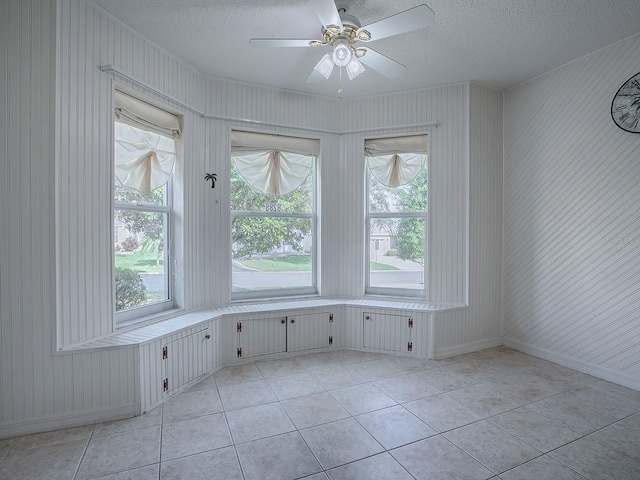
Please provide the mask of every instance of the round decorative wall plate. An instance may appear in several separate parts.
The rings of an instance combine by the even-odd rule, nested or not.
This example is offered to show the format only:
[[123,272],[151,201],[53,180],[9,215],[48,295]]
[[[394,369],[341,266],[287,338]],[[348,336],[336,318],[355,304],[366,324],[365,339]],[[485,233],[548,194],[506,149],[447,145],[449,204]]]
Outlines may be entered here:
[[628,132],[635,133],[640,133],[640,73],[637,73],[623,84],[614,96],[611,107],[611,114],[614,121],[618,127]]

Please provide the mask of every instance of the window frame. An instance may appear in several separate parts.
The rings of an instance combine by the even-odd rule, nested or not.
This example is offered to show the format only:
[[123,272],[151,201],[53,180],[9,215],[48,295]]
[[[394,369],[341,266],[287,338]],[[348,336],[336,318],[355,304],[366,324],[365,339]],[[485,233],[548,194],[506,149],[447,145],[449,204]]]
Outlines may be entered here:
[[[171,240],[173,231],[172,227],[173,223],[173,212],[171,198],[171,179],[165,186],[165,194],[164,205],[143,204],[141,203],[113,202],[113,214],[115,220],[115,212],[118,210],[163,214],[163,227],[164,233],[163,246],[165,271],[164,276],[164,287],[168,298],[162,301],[118,311],[115,311],[115,290],[114,293],[114,305],[116,328],[121,328],[136,323],[135,320],[143,321],[147,316],[155,314],[174,308],[175,303],[174,296],[174,288],[171,280],[173,277],[173,271],[171,263]],[[114,253],[114,283],[115,281],[115,251]]]
[[[238,303],[250,301],[280,299],[316,296],[320,295],[318,276],[319,255],[318,212],[318,162],[320,155],[316,155],[313,159],[311,170],[312,197],[311,212],[307,213],[287,212],[268,212],[246,211],[230,210],[229,233],[229,295],[231,303]],[[307,286],[275,289],[263,289],[251,291],[233,292],[233,262],[232,247],[233,243],[232,232],[233,220],[239,217],[248,218],[252,217],[269,218],[288,218],[311,219],[311,239],[312,243],[311,252],[311,285]],[[238,130],[277,136],[282,134],[260,131],[255,131],[243,129]],[[229,168],[232,168],[231,152],[229,152]],[[298,136],[299,138],[320,139],[315,138]],[[286,133],[287,136],[297,136]],[[231,183],[231,174],[228,179]],[[231,184],[229,193],[231,197]]]
[[[114,331],[152,320],[159,315],[176,309],[178,299],[176,298],[177,288],[174,277],[173,259],[175,255],[176,246],[173,240],[175,232],[175,210],[174,206],[175,194],[175,171],[178,163],[182,157],[182,142],[178,139],[174,139],[176,148],[176,164],[171,176],[165,186],[163,206],[147,203],[119,202],[115,200],[116,179],[115,174],[115,114],[112,112],[111,130],[111,226],[115,228],[115,214],[117,210],[123,210],[163,214],[164,245],[163,243],[164,269],[164,287],[167,294],[167,299],[161,301],[124,310],[116,311],[115,284],[116,253],[111,242],[112,267],[111,278],[113,289],[113,313]],[[166,111],[180,118],[183,130],[185,119],[182,113],[178,112],[166,105],[148,97],[141,92],[122,87],[114,84],[113,93],[114,104],[116,91],[124,93],[152,106]]]
[[[430,132],[418,132],[414,133],[405,133],[380,137],[374,137],[363,139],[363,151],[364,149],[364,141],[370,139],[402,137],[417,135],[427,135],[427,148],[425,165],[427,180],[427,207],[424,212],[372,212],[370,205],[370,185],[372,176],[365,157],[364,175],[365,191],[364,246],[364,295],[371,296],[396,297],[406,299],[414,299],[422,301],[429,301],[429,283],[430,259],[429,250],[431,194],[430,182],[431,174],[430,168],[431,164],[431,136]],[[422,268],[423,288],[417,289],[375,286],[371,286],[371,270],[370,266],[371,250],[371,226],[372,220],[377,218],[401,219],[406,218],[420,218],[424,220],[425,227],[424,244],[424,262]]]

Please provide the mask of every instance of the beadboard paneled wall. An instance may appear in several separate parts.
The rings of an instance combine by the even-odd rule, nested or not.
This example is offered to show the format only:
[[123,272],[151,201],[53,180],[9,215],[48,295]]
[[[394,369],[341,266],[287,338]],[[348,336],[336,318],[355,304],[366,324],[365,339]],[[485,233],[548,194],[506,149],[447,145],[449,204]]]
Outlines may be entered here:
[[[448,313],[434,314],[435,350],[434,355],[438,358],[501,344],[502,240],[503,191],[502,187],[503,169],[502,155],[503,141],[502,130],[503,92],[471,83],[469,89],[469,154],[470,176],[469,228],[470,232],[468,261],[469,281],[468,308]],[[458,270],[467,270],[464,259],[459,259],[456,265]],[[457,271],[451,266],[452,270],[444,270],[445,274]]]
[[[470,236],[468,245],[469,255],[457,260],[456,267],[468,273],[468,283],[463,286],[464,290],[468,289],[468,308],[434,314],[434,357],[441,358],[502,344],[502,324],[501,306],[502,278],[502,258],[503,164],[502,159],[503,137],[502,132],[503,92],[471,83],[469,87],[469,164],[469,198],[464,201],[469,204],[468,221]],[[457,270],[444,269],[446,276]]]
[[[0,63],[9,66],[0,73],[0,136],[3,153],[0,157],[0,282],[0,438],[7,431],[17,434],[80,424],[121,415],[133,415],[138,395],[137,358],[132,348],[54,356],[56,329],[56,224],[54,162],[55,155],[56,37],[56,1],[11,0],[0,3],[0,31],[3,38],[0,50]],[[77,211],[105,212],[100,205],[81,197],[74,200]],[[88,138],[79,153],[87,162],[98,147]],[[92,112],[101,111],[101,97],[94,101],[88,93],[82,103]],[[86,265],[76,261],[74,274],[83,274],[95,267],[88,255]],[[66,92],[79,90],[78,79],[92,76],[84,71],[67,84]],[[79,111],[77,99],[73,99],[73,111],[81,123],[86,121],[88,113]],[[76,223],[73,228],[91,235],[84,225]],[[95,333],[89,321],[86,331]],[[81,310],[83,319],[91,312]],[[88,284],[95,289],[101,282]],[[103,232],[110,238],[110,229]],[[83,129],[83,135],[92,135]]]
[[[203,172],[217,172],[220,179],[229,178],[229,132],[233,127],[320,138],[322,150],[317,167],[322,184],[318,190],[320,219],[318,245],[321,250],[320,285],[323,295],[359,296],[363,293],[364,247],[362,226],[364,217],[364,161],[361,148],[365,137],[428,131],[430,146],[430,239],[429,300],[438,303],[466,303],[468,298],[469,144],[469,84],[464,84],[386,96],[337,102],[323,98],[219,80],[207,80],[95,8],[80,1],[66,0],[60,6],[60,84],[71,86],[62,90],[59,101],[60,144],[58,176],[59,234],[59,341],[63,345],[110,333],[112,326],[112,288],[108,281],[111,265],[105,220],[110,214],[110,191],[99,179],[111,174],[108,138],[111,126],[111,94],[114,83],[134,88],[125,80],[98,71],[96,65],[110,63],[138,79],[206,112],[212,118],[202,119],[186,110],[183,161],[175,173],[184,182],[183,196],[178,195],[176,241],[184,249],[175,271],[182,281],[185,308],[228,303],[230,279],[229,191],[227,182],[221,181],[213,190],[202,180]],[[371,127],[369,132],[340,135],[325,132],[339,127],[347,131]],[[412,126],[440,122],[440,127]],[[73,207],[78,202],[88,207],[81,210]],[[181,106],[168,105],[180,112]],[[232,119],[251,119],[246,123]]]
[[[55,347],[105,335],[113,330],[113,287],[111,283],[111,187],[103,181],[111,176],[112,90],[117,86],[131,90],[184,116],[183,156],[174,174],[183,189],[176,192],[176,240],[181,304],[187,309],[228,303],[230,270],[229,195],[229,129],[242,128],[320,138],[322,149],[318,164],[320,213],[321,287],[324,296],[362,296],[363,286],[364,162],[361,143],[365,137],[421,131],[431,135],[430,301],[464,304],[469,296],[470,308],[456,320],[440,323],[435,334],[446,347],[494,337],[495,285],[474,291],[474,283],[496,275],[493,233],[500,210],[493,140],[501,125],[492,112],[500,102],[496,95],[467,84],[343,102],[206,78],[82,0],[8,1],[0,3],[2,43],[0,57],[10,67],[0,73],[0,109],[7,112],[0,120],[0,183],[0,346],[0,436],[81,424],[134,413],[140,409],[140,358],[137,347],[58,355]],[[100,64],[112,64],[137,79],[217,118],[203,118],[119,76],[100,72]],[[472,173],[476,156],[487,169],[469,186],[469,159]],[[220,180],[214,190],[203,181],[204,172],[217,172]],[[468,232],[469,221],[486,225],[487,232]],[[376,129],[342,136],[330,131]],[[468,122],[475,109],[483,125]],[[412,126],[437,121],[443,124],[439,127]],[[472,256],[488,254],[476,263]],[[485,133],[493,139],[488,142],[480,139]],[[432,338],[425,329],[420,338]],[[468,208],[476,202],[483,208]],[[428,354],[423,344],[419,354]]]
[[505,342],[518,348],[640,389],[640,136],[624,132],[611,121],[610,110],[612,98],[621,84],[640,70],[640,35],[636,35],[511,89],[506,93],[505,136],[506,143],[504,285]]
[[208,93],[206,107],[206,114],[228,119],[240,119],[249,120],[253,123],[259,123],[289,127],[288,130],[296,130],[302,128],[338,132],[339,128],[339,118],[338,101],[324,97],[281,90],[219,79],[211,79],[208,83]]
[[[468,198],[468,129],[468,84],[451,86],[361,99],[343,100],[340,112],[343,132],[371,128],[368,132],[344,133],[340,163],[340,191],[343,196],[343,214],[339,232],[343,248],[340,252],[340,272],[338,276],[342,295],[359,296],[364,292],[364,212],[365,178],[364,139],[415,133],[429,133],[429,199],[431,203],[429,207],[429,301],[436,303],[466,303],[467,220]],[[436,122],[441,123],[438,127],[427,125]]]
[[[205,94],[205,82],[201,75],[140,37],[93,6],[81,1],[61,0],[58,4],[58,55],[56,121],[57,132],[56,179],[58,269],[57,273],[58,303],[58,345],[67,345],[108,334],[113,330],[113,304],[111,230],[112,187],[104,179],[113,177],[111,133],[113,128],[113,88],[119,85],[135,89],[127,81],[102,72],[98,67],[103,64],[112,64],[134,77],[190,105],[201,104]],[[154,100],[184,115],[185,132],[182,142],[182,161],[176,172],[184,181],[184,192],[192,192],[194,187],[194,163],[203,156],[203,120],[180,107],[159,99]],[[176,240],[193,238],[187,230],[194,228],[190,201],[183,204],[178,200],[178,226]],[[190,292],[195,271],[189,266],[178,264],[177,274],[183,276],[185,291]],[[183,306],[190,307],[188,298]]]
[[[317,247],[320,253],[318,267],[320,271],[319,285],[321,293],[325,296],[337,295],[337,286],[331,273],[335,271],[336,261],[333,255],[328,253],[339,249],[334,227],[336,212],[340,212],[340,197],[330,193],[335,182],[339,181],[340,173],[335,167],[339,158],[340,135],[307,130],[304,126],[317,124],[324,110],[323,102],[313,97],[312,102],[296,101],[286,106],[274,104],[274,112],[287,108],[296,117],[301,119],[301,111],[307,114],[296,129],[278,126],[276,117],[271,118],[262,116],[266,124],[258,125],[252,123],[208,118],[206,132],[206,156],[200,167],[202,171],[217,172],[219,179],[228,179],[230,175],[230,130],[235,129],[320,139],[321,151],[316,167],[318,182],[316,192],[318,204]],[[193,232],[194,237],[192,265],[200,263],[207,266],[199,273],[204,282],[193,286],[194,301],[200,305],[223,305],[228,303],[230,298],[231,274],[230,194],[228,181],[221,180],[214,190],[207,188],[196,188],[192,194],[197,216],[196,222],[202,227]],[[252,119],[252,112],[239,110],[230,116],[248,115]],[[256,102],[254,115],[261,116],[262,103]],[[217,81],[211,81],[210,85],[215,89]],[[330,124],[329,120],[325,118],[322,123]],[[210,111],[217,111],[212,103]],[[267,95],[272,94],[266,88]]]
[[[364,225],[364,160],[362,152],[364,139],[404,133],[425,132],[429,133],[429,196],[429,300],[434,303],[465,304],[469,307],[451,313],[434,315],[434,356],[443,357],[501,344],[501,329],[503,168],[502,159],[503,137],[503,92],[471,83],[386,96],[344,101],[341,110],[341,126],[346,131],[371,127],[370,131],[343,134],[340,187],[344,204],[340,232],[342,249],[339,253],[339,291],[352,296],[360,296],[364,290],[364,232],[358,225]],[[438,121],[442,125],[424,127],[414,126]],[[397,128],[380,129],[387,124]]]

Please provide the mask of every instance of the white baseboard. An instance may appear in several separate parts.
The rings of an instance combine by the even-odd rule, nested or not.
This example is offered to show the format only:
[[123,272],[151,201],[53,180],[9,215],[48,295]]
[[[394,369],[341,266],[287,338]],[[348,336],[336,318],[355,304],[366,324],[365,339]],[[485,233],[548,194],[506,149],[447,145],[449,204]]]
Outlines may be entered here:
[[33,419],[22,420],[15,422],[0,423],[0,439],[13,437],[81,426],[133,417],[140,412],[140,405],[130,405],[105,410],[75,413],[63,415],[59,415]]
[[508,338],[504,338],[504,346],[517,350],[522,352],[572,369],[608,381],[630,388],[640,391],[640,379],[632,377],[595,365],[591,364],[554,352],[538,347],[530,345]]
[[434,351],[433,355],[434,359],[441,359],[474,352],[485,349],[497,347],[503,345],[503,339],[500,337],[496,337],[479,341],[442,348],[438,348],[434,346]]

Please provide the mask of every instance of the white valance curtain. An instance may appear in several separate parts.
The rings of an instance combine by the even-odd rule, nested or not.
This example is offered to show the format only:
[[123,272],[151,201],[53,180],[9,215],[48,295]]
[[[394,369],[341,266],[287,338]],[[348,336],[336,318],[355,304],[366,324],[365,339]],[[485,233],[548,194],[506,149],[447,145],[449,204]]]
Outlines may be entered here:
[[115,91],[115,111],[116,121],[125,124],[171,138],[177,139],[181,136],[180,120],[178,116],[155,106],[149,104],[123,92]]
[[408,184],[417,176],[425,165],[427,154],[427,135],[415,135],[411,136],[365,140],[365,155],[370,172],[380,182],[389,187],[396,187]]
[[175,115],[153,106],[124,93],[115,91],[115,173],[116,177],[121,184],[143,193],[149,193],[153,190],[164,185],[169,181],[176,159],[176,141],[181,135],[179,118]]
[[314,159],[319,155],[320,147],[319,140],[309,139],[279,135],[263,134],[250,132],[232,131],[231,136],[231,157],[239,173],[250,186],[260,192],[275,196],[286,195],[301,185],[310,174]]

